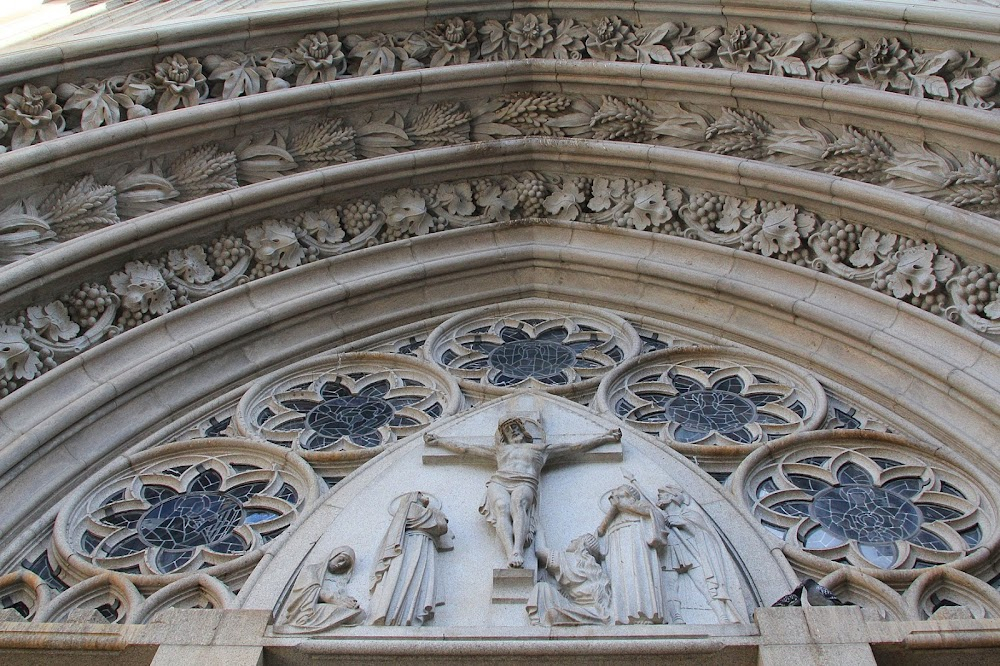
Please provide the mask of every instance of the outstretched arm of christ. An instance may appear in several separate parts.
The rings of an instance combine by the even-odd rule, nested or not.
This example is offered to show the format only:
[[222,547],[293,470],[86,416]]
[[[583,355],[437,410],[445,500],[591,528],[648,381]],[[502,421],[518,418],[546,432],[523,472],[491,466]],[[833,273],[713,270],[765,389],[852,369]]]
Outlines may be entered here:
[[550,444],[548,448],[548,456],[552,458],[573,453],[585,452],[602,445],[621,441],[622,433],[620,429],[616,428],[602,435],[577,443]]
[[488,448],[479,446],[471,446],[452,440],[440,438],[430,432],[424,436],[425,444],[429,446],[442,448],[455,453],[491,459],[495,459],[495,453],[492,448]]

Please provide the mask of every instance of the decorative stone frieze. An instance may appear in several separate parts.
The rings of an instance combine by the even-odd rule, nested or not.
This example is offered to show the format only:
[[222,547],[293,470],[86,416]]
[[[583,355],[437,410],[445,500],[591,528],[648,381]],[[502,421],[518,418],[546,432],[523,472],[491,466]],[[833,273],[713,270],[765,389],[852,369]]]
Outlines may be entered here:
[[305,34],[298,42],[247,52],[212,53],[198,57],[180,53],[159,57],[148,69],[117,74],[107,78],[64,83],[55,89],[25,83],[6,95],[0,116],[5,124],[6,143],[13,149],[56,138],[62,132],[85,130],[220,99],[228,99],[341,78],[474,62],[532,58],[606,61],[721,69],[852,85],[990,110],[996,103],[999,65],[960,47],[939,51],[912,49],[903,33],[868,38],[838,39],[819,33],[780,34],[752,24],[691,26],[679,20],[648,27],[614,14],[589,20],[538,13],[513,13],[508,20],[451,17],[427,29],[340,35],[330,31]]
[[[0,353],[0,396],[7,394],[99,342],[197,300],[259,278],[359,248],[440,231],[509,220],[540,217],[684,236],[821,271],[878,291],[992,337],[1000,332],[997,279],[992,268],[967,262],[929,242],[822,216],[785,202],[740,198],[661,182],[602,176],[565,176],[528,173],[402,189],[308,211],[289,218],[265,220],[237,235],[225,235],[203,244],[170,250],[155,261],[132,261],[102,282],[89,282],[54,301],[36,304],[8,318],[0,331],[7,341],[7,353]],[[52,315],[63,323],[53,328]]]
[[[668,146],[776,163],[884,186],[1000,219],[1000,183],[996,156],[956,150],[864,128],[760,113],[751,110],[609,96],[595,97],[547,92],[518,92],[498,97],[349,114],[344,116],[283,125],[224,145],[205,143],[172,157],[132,162],[97,176],[92,173],[5,203],[0,216],[0,263],[10,263],[52,245],[118,222],[215,193],[308,170],[395,153],[518,136],[608,140]],[[448,202],[449,212],[467,214],[467,203],[457,191]],[[342,234],[334,220],[320,242],[335,244]],[[499,199],[494,206],[500,220],[510,208]]]

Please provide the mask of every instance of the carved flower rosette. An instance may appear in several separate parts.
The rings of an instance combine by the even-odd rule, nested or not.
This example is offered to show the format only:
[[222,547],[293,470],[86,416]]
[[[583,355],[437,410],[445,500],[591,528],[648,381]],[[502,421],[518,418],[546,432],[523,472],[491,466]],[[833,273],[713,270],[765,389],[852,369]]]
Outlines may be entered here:
[[723,347],[704,346],[675,348],[644,355],[623,366],[605,379],[598,394],[598,405],[638,430],[655,436],[687,455],[741,458],[762,444],[795,433],[815,429],[821,425],[827,413],[826,395],[818,382],[802,369],[764,354]]
[[237,409],[235,423],[237,430],[246,436],[291,448],[312,463],[358,463],[373,457],[395,442],[420,431],[440,417],[454,413],[462,404],[461,394],[451,377],[428,363],[399,354],[360,352],[329,356],[305,361],[257,383],[244,394]]
[[595,390],[602,377],[621,363],[637,355],[642,345],[639,335],[631,325],[616,315],[598,308],[552,303],[538,298],[476,309],[456,316],[442,323],[428,338],[423,352],[455,376],[463,390],[477,397],[490,397],[528,388],[564,395],[580,396]]
[[748,457],[731,478],[732,487],[767,532],[784,542],[784,553],[805,570],[821,574],[848,565],[862,568],[868,574],[892,584],[913,580],[923,569],[946,564],[966,571],[980,566],[1000,540],[996,529],[997,511],[985,489],[995,484],[975,473],[952,453],[891,434],[863,431],[821,431],[787,438]]
[[318,480],[306,462],[275,446],[236,438],[187,440],[156,447],[130,459],[122,459],[105,474],[83,485],[67,502],[55,521],[53,552],[68,584],[108,571],[126,575],[138,586],[159,588],[188,573],[204,573],[225,580],[245,574],[258,560],[265,544],[282,534],[318,495]]

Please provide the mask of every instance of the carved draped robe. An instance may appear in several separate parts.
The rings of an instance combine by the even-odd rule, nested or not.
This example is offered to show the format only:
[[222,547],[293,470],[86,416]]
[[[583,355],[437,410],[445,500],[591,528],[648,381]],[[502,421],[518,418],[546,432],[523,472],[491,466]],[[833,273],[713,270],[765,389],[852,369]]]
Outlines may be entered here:
[[616,624],[658,624],[663,622],[665,617],[660,578],[660,566],[656,546],[662,536],[651,505],[644,500],[620,509],[609,525],[605,535],[606,552],[605,562],[611,582],[613,619]]
[[600,564],[589,555],[571,551],[550,553],[546,568],[557,584],[542,581],[535,585],[526,608],[531,623],[547,626],[559,626],[589,624],[607,624],[610,619],[609,611],[611,600],[610,583]]
[[327,575],[327,561],[322,561],[309,565],[303,566],[296,579],[284,608],[275,625],[275,633],[312,633],[347,624],[358,624],[362,619],[363,611],[357,607],[356,601],[347,595],[334,583],[336,595],[332,595],[333,601],[323,602],[320,598]]
[[380,555],[372,579],[372,595],[369,612],[370,624],[393,626],[419,626],[433,616],[436,607],[444,602],[436,572],[436,550],[448,548],[440,541],[448,535],[447,519],[441,511],[421,505],[416,493],[410,493],[402,498],[379,551]]

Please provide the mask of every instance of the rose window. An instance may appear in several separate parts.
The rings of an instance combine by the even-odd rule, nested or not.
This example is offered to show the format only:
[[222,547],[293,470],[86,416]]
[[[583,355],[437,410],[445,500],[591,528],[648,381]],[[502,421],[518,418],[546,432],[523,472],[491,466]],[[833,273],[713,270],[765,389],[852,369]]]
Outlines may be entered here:
[[[251,553],[286,530],[305,502],[315,495],[313,472],[300,460],[298,468],[282,467],[288,465],[261,444],[231,438],[182,442],[155,448],[143,456],[161,459],[87,491],[87,498],[67,516],[60,515],[57,524],[63,525],[72,550],[100,569],[147,575],[186,573],[222,565]],[[219,455],[189,453],[195,447],[218,449]],[[164,458],[162,453],[178,453]]]
[[926,462],[923,458],[903,451],[820,446],[800,453],[792,453],[748,476],[744,490],[758,519],[769,531],[809,553],[838,562],[882,569],[917,569],[953,561],[984,544],[987,528],[975,485],[951,469]]
[[426,371],[422,363],[398,356],[378,354],[340,355],[338,362],[306,363],[303,371],[291,373],[276,382],[252,389],[245,396],[238,411],[240,428],[250,434],[283,446],[294,446],[305,454],[324,451],[373,451],[420,430],[453,408],[447,387],[450,380],[445,376],[438,377]]
[[679,445],[753,445],[775,439],[813,426],[825,409],[822,392],[811,378],[743,353],[704,347],[698,348],[674,349],[649,355],[608,379],[601,393],[607,408],[633,427]]
[[481,387],[509,388],[529,383],[557,389],[585,383],[595,383],[612,368],[637,353],[641,345],[634,330],[621,319],[602,313],[596,317],[588,310],[584,313],[554,311],[550,308],[529,306],[501,311],[494,308],[461,316],[442,325],[428,340],[427,347],[434,358],[463,382]]

